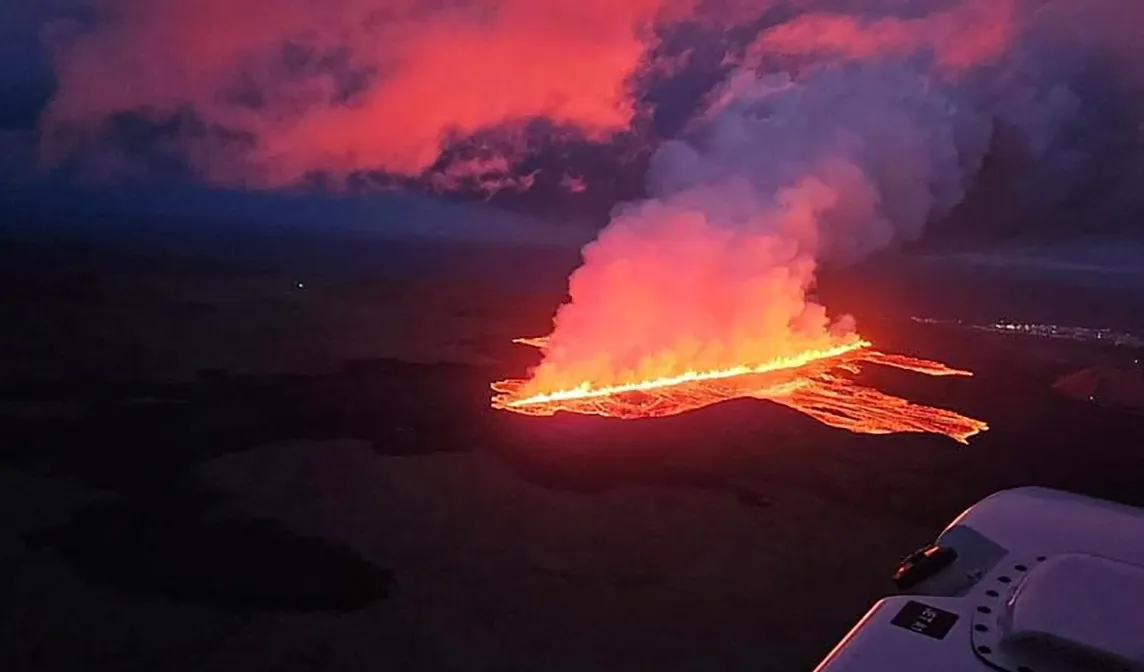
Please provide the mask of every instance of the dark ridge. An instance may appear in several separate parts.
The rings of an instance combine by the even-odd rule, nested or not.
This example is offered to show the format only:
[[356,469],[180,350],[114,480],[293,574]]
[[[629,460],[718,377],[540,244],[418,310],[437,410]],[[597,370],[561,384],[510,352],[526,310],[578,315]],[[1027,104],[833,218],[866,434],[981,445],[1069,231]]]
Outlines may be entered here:
[[386,597],[391,574],[374,566],[353,552],[323,540],[295,535],[266,520],[206,520],[169,510],[154,512],[136,504],[115,503],[88,506],[63,525],[25,535],[28,542],[51,549],[88,579],[132,593],[240,611],[290,610],[300,611],[360,609]]
[[355,362],[332,374],[231,375],[220,371],[204,371],[198,381],[182,383],[101,381],[95,378],[10,383],[0,388],[0,401],[12,404],[69,404],[78,410],[69,419],[43,418],[33,413],[0,412],[0,461],[27,464],[101,488],[147,493],[161,491],[182,480],[187,470],[198,462],[269,443],[298,439],[360,439],[382,454],[404,455],[472,449],[488,431],[491,413],[487,411],[489,371],[457,365],[421,365],[389,360]]

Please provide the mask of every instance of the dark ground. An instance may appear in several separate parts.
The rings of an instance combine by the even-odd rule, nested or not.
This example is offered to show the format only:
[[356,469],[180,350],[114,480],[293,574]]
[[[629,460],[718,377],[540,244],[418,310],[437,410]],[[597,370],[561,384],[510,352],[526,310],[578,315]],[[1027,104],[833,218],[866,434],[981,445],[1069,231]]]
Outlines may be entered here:
[[933,358],[977,373],[973,379],[938,379],[871,367],[863,377],[885,391],[986,419],[993,428],[966,447],[937,436],[859,436],[826,427],[781,406],[743,400],[660,421],[625,422],[573,417],[525,418],[488,410],[489,381],[522,373],[535,355],[509,339],[544,332],[568,255],[499,250],[486,264],[519,270],[527,283],[440,261],[389,273],[345,275],[148,257],[78,245],[45,247],[9,238],[0,248],[0,497],[0,670],[414,670],[810,669],[874,600],[891,590],[887,577],[896,559],[935,536],[960,510],[1001,487],[1042,484],[1144,506],[1144,418],[1055,395],[1049,386],[1061,374],[1096,363],[1130,361],[1139,353],[1121,348],[993,335],[909,322],[910,315],[983,321],[1003,317],[1134,328],[1144,295],[1124,286],[1032,283],[979,272],[902,263],[824,280],[827,304],[857,314],[864,334],[882,349]]

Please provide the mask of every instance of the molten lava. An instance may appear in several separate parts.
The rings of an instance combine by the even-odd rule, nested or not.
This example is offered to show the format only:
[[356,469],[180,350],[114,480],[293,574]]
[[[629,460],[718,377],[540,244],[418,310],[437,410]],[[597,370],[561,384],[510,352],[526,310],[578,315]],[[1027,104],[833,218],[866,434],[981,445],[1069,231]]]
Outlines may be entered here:
[[[868,341],[857,341],[825,350],[815,350],[757,365],[702,372],[690,371],[636,383],[610,386],[587,383],[537,394],[527,392],[529,380],[506,380],[494,384],[493,408],[529,415],[548,416],[560,411],[627,419],[671,416],[737,398],[753,398],[769,400],[798,410],[825,424],[858,433],[881,434],[909,432],[942,434],[962,443],[987,428],[987,423],[947,410],[917,404],[859,384],[846,376],[858,373],[863,362],[937,376],[971,376],[971,372],[954,369],[937,362],[874,351]],[[518,343],[543,348],[547,343],[545,338],[517,339]]]

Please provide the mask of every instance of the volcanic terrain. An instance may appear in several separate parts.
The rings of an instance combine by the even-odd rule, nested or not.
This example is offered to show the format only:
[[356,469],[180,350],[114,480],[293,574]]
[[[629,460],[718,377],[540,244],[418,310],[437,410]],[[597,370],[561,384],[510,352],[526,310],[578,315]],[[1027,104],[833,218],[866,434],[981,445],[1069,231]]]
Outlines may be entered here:
[[[634,421],[569,414],[533,417],[491,409],[491,382],[525,375],[539,355],[511,339],[543,331],[561,297],[558,271],[521,289],[488,273],[434,275],[408,270],[349,276],[164,261],[161,272],[127,253],[7,241],[0,270],[4,369],[0,394],[3,602],[0,618],[0,665],[3,669],[486,670],[790,670],[811,668],[877,598],[892,590],[888,577],[896,559],[929,540],[967,505],[1000,488],[1035,483],[1143,505],[1144,425],[1139,416],[1055,393],[1056,378],[1084,366],[1136,360],[1133,348],[971,329],[999,318],[1067,320],[1132,322],[1141,303],[1123,290],[1044,284],[908,263],[823,280],[821,294],[858,317],[861,333],[882,351],[939,361],[975,375],[930,377],[886,366],[864,366],[854,380],[884,393],[985,421],[990,428],[963,445],[939,434],[858,434],[831,427],[780,404],[749,397],[653,420]],[[521,251],[484,252],[493,268]],[[564,253],[551,252],[547,267],[562,268]]]

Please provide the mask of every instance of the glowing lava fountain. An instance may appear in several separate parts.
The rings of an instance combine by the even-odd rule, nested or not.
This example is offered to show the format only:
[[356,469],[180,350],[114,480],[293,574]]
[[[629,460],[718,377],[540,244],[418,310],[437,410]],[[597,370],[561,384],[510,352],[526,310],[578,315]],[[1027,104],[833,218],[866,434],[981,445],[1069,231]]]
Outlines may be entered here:
[[[673,376],[614,386],[595,386],[587,382],[569,388],[534,394],[525,392],[528,380],[507,380],[494,383],[493,408],[529,415],[548,416],[560,411],[625,419],[635,419],[671,416],[737,398],[756,398],[783,404],[828,425],[857,433],[884,434],[909,432],[942,434],[964,444],[969,438],[989,428],[986,423],[951,411],[917,404],[859,384],[847,376],[857,374],[864,363],[888,366],[933,376],[972,376],[971,372],[954,369],[937,362],[874,351],[868,341],[857,341],[825,350],[815,350],[757,365],[702,372],[689,371]],[[516,342],[544,349],[545,338],[520,339]]]

